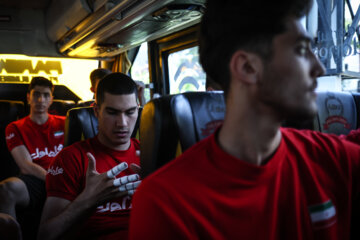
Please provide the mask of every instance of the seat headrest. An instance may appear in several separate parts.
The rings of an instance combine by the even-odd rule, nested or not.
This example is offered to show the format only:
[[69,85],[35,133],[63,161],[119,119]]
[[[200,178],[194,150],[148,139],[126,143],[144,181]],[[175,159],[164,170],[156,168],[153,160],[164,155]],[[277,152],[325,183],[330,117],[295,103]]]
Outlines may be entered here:
[[65,146],[68,146],[80,140],[94,137],[98,132],[98,121],[94,114],[93,107],[77,107],[79,108],[74,108],[68,111],[66,118],[65,129]]
[[189,92],[181,94],[165,96],[160,98],[154,99],[145,105],[143,111],[141,118],[140,131],[141,153],[142,176],[144,177],[171,160],[175,158],[178,148],[180,142],[182,152],[202,139],[210,135],[221,123],[224,118],[225,110],[225,102],[222,92]]
[[64,100],[54,99],[52,104],[50,106],[48,112],[51,114],[55,115],[66,116],[68,110],[69,110],[75,106],[75,102],[71,100]]
[[223,92],[219,91],[220,92],[189,92],[178,95],[172,99],[171,106],[172,112],[174,116],[179,133],[180,142],[183,152],[197,142],[210,135],[222,124],[225,114],[225,104]]
[[347,135],[350,131],[357,128],[357,109],[354,98],[351,93],[341,92],[318,92],[317,95],[318,117],[319,123],[319,131],[326,133],[333,133],[337,135],[343,134]]

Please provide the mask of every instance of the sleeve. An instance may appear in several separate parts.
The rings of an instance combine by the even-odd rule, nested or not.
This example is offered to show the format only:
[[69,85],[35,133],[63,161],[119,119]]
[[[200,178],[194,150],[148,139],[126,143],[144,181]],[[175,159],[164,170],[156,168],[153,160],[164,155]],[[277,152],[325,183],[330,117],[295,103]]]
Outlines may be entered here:
[[53,162],[49,168],[46,177],[46,184],[47,196],[51,196],[63,198],[72,201],[77,197],[82,190],[84,185],[84,156],[81,151],[71,145],[70,147],[64,149],[58,154]]
[[6,128],[5,131],[6,139],[6,143],[9,151],[10,153],[13,149],[14,148],[21,145],[25,145],[25,144],[18,129],[14,123],[10,123]]
[[172,198],[170,194],[164,189],[162,189],[160,184],[145,180],[139,187],[134,196],[132,203],[132,209],[130,214],[129,235],[129,240],[158,239],[165,239],[180,240],[191,239],[192,237],[186,225],[187,223],[181,218],[179,213],[175,212],[177,208],[171,205],[176,204],[176,199]]
[[346,140],[352,142],[356,144],[360,144],[360,129],[355,129],[357,130],[353,130],[347,135],[339,135],[340,139]]

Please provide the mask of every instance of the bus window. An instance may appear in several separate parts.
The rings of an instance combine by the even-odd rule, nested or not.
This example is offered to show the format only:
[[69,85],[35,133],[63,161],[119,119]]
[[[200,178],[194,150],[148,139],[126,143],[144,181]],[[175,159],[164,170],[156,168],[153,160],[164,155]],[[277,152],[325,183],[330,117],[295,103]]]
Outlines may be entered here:
[[190,91],[205,91],[205,84],[206,76],[202,69],[199,62],[198,47],[196,46],[191,48],[186,49],[169,54],[168,58],[169,78],[170,94],[174,94],[179,93]]
[[[149,76],[148,54],[148,47],[146,42],[141,45],[131,68],[131,73],[130,71],[131,76],[134,80],[138,80],[143,82],[146,86],[150,83]],[[150,101],[150,89],[146,88],[144,93],[146,102]]]
[[67,87],[81,99],[87,100],[92,98],[92,93],[90,90],[90,81],[89,76],[92,70],[98,68],[99,60],[63,58],[53,57],[33,57],[16,54],[0,54],[0,83],[30,83],[32,77],[39,76],[45,77],[52,81],[56,85],[64,85]]

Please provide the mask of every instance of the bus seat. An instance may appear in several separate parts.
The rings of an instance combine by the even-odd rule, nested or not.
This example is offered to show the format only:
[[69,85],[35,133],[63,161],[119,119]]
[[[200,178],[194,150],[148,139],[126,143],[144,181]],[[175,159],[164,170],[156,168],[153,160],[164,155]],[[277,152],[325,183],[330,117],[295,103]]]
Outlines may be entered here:
[[94,137],[98,131],[98,122],[96,116],[95,118],[93,107],[80,107],[74,108],[69,110],[66,116],[65,129],[65,141],[64,146],[68,146],[78,141],[85,139]]
[[54,99],[53,102],[49,108],[48,112],[51,114],[55,115],[66,116],[67,111],[72,108],[75,107],[75,102],[71,100],[66,100]]
[[160,167],[184,151],[197,142],[210,135],[222,123],[225,113],[225,103],[222,91],[217,92],[191,92],[175,95],[164,96],[160,98],[154,99],[145,105],[143,111],[141,118],[140,131],[141,155],[142,177],[146,176]]
[[5,129],[8,124],[25,116],[25,109],[23,101],[4,100],[0,100],[0,133],[1,131],[0,146],[1,157],[0,166],[0,181],[9,177],[17,175],[19,173],[19,169],[7,148],[5,138]]
[[91,100],[82,100],[78,101],[77,105],[75,106],[79,107],[83,107],[90,106],[96,101],[93,99]]
[[320,131],[324,133],[332,133],[338,135],[342,134],[347,135],[350,131],[359,128],[358,112],[359,106],[356,102],[357,100],[359,104],[359,95],[354,95],[350,93],[344,92],[317,92],[318,122],[316,127]]
[[[85,139],[94,137],[98,132],[98,121],[94,113],[93,107],[89,106],[85,107],[80,107],[74,108],[69,110],[66,117],[65,128],[65,141],[64,146],[68,146],[74,143]],[[137,137],[140,122],[140,118],[142,109],[142,107],[140,107],[137,121],[134,128],[132,135],[133,138]]]

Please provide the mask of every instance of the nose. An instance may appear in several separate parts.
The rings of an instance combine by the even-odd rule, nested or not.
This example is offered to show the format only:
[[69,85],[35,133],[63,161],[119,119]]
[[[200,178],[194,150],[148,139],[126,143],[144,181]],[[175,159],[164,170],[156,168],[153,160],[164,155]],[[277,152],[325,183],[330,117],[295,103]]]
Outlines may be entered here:
[[39,103],[40,102],[43,102],[45,100],[45,96],[42,94],[40,94],[37,99]]
[[323,64],[320,61],[317,56],[315,56],[313,52],[311,52],[312,56],[312,64],[311,75],[312,77],[316,78],[323,75],[325,72],[325,68]]
[[116,126],[121,127],[126,127],[127,125],[127,118],[125,113],[121,113],[117,116],[116,121]]

